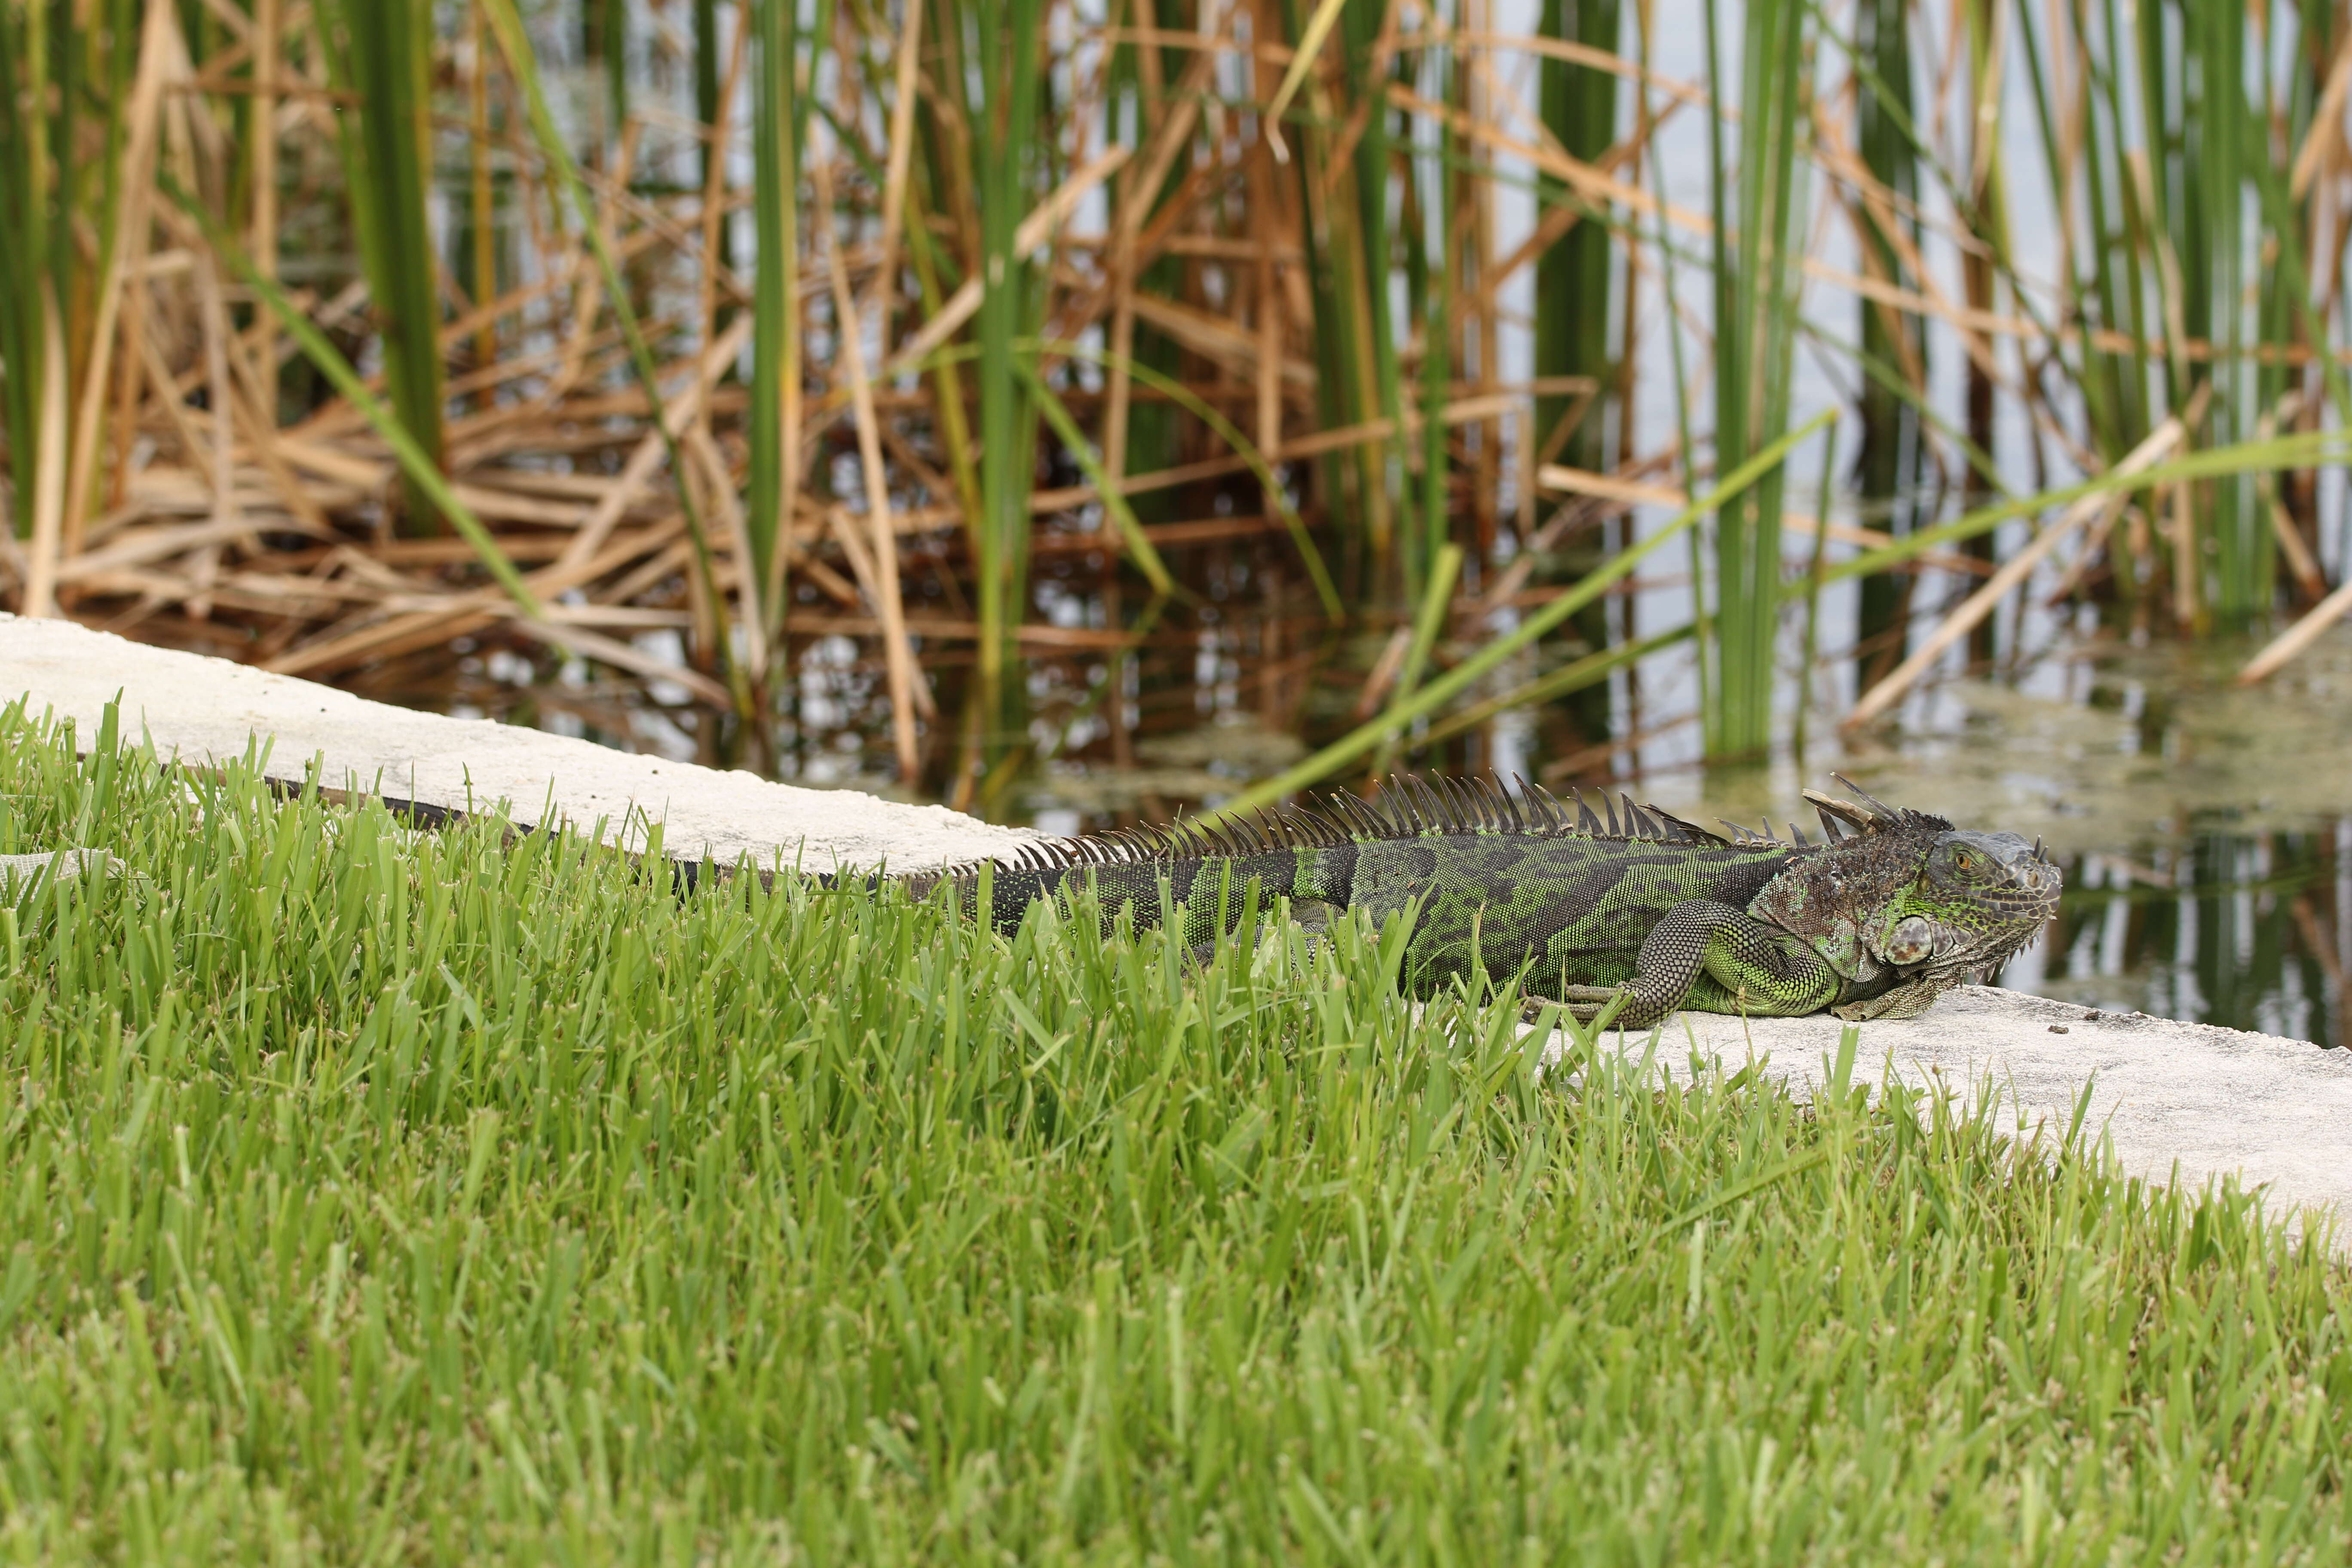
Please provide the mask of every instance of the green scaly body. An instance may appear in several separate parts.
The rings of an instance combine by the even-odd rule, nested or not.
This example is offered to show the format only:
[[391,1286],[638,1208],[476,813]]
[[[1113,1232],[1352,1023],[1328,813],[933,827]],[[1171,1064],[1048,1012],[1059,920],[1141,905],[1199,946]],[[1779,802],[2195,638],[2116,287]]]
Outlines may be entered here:
[[[1286,809],[1242,826],[1190,826],[1045,847],[986,868],[987,915],[1003,929],[1016,928],[1031,903],[1089,879],[1107,918],[1124,907],[1144,926],[1181,907],[1181,940],[1201,949],[1229,932],[1253,884],[1260,900],[1362,910],[1376,921],[1412,910],[1406,984],[1423,994],[1476,970],[1589,1015],[1622,993],[1620,1022],[1644,1027],[1675,1009],[1791,1016],[1834,1008],[1846,1016],[1914,1016],[1943,992],[2028,944],[2054,910],[2060,878],[2041,849],[2011,835],[1963,833],[1940,817],[1811,795],[1830,841],[1711,833],[1652,807],[1563,802],[1538,790],[1515,797],[1489,785],[1406,782],[1375,804],[1337,795],[1318,813]],[[979,915],[983,877],[972,868],[951,874],[966,909]]]
[[[1015,930],[1034,904],[1089,879],[1107,920],[1125,910],[1143,927],[1181,910],[1180,939],[1199,952],[1231,933],[1254,891],[1262,909],[1279,897],[1307,916],[1318,906],[1363,911],[1376,922],[1411,912],[1404,983],[1423,995],[1476,972],[1591,1016],[1614,1002],[1619,1023],[1644,1028],[1677,1008],[1765,1016],[1834,1010],[1846,1018],[1913,1016],[1970,975],[1985,973],[2032,941],[2056,909],[2060,875],[2040,848],[2013,835],[1958,831],[1942,817],[1809,793],[1829,840],[1811,845],[1792,826],[1786,840],[1734,827],[1727,837],[1622,797],[1598,812],[1580,796],[1566,803],[1537,788],[1513,796],[1490,784],[1404,781],[1374,803],[1336,795],[1318,812],[1285,808],[1245,824],[1171,828],[1043,845],[1013,860],[906,880],[919,894],[950,881],[966,911]],[[0,896],[49,876],[115,866],[107,857],[72,852],[0,864]],[[386,800],[417,824],[445,825],[459,813]],[[681,892],[697,885],[697,867],[671,868]]]

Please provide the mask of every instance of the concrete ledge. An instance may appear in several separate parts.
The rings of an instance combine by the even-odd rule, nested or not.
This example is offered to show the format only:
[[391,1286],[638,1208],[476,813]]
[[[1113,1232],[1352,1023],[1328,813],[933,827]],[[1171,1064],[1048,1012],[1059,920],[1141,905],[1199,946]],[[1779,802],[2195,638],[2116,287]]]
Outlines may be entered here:
[[372,701],[332,688],[207,657],[148,647],[58,620],[30,621],[0,614],[0,706],[24,696],[30,714],[74,720],[83,738],[96,735],[104,706],[121,692],[122,736],[135,745],[144,731],[160,755],[196,764],[237,759],[256,739],[268,742],[268,775],[299,783],[312,762],[323,763],[322,783],[457,809],[505,803],[517,822],[569,821],[583,832],[605,820],[607,841],[640,849],[650,824],[663,824],[667,854],[732,863],[745,856],[764,866],[777,854],[816,870],[888,864],[894,869],[922,870],[1010,851],[1036,834],[992,826],[937,805],[911,806],[854,792],[807,789],[488,721],[454,719]]
[[[1974,1104],[1989,1080],[2004,1113],[2024,1132],[2043,1125],[2052,1142],[2066,1131],[2086,1084],[2091,1089],[2084,1129],[2094,1141],[2104,1132],[2126,1170],[2143,1178],[2196,1187],[2228,1175],[2265,1191],[2269,1211],[2284,1218],[2300,1210],[2334,1210],[2338,1250],[2352,1252],[2352,1051],[2323,1049],[2312,1043],[2133,1014],[2090,1013],[2079,1005],[1994,987],[1969,986],[1945,996],[1921,1019],[1862,1024],[1852,1081],[1874,1086],[1889,1065],[1899,1080],[1915,1089],[1943,1089]],[[1685,1084],[1700,1070],[1737,1070],[1752,1059],[1801,1099],[1821,1088],[1844,1026],[1829,1016],[1746,1020],[1713,1015],[1682,1014],[1667,1021],[1654,1064]],[[1645,1049],[1648,1037],[1617,1037],[1629,1055]]]
[[[520,821],[537,821],[544,805],[583,828],[605,818],[609,840],[639,847],[648,822],[664,822],[668,852],[765,861],[778,853],[814,868],[883,864],[910,871],[1004,852],[1034,837],[932,806],[900,805],[854,792],[803,789],[486,721],[456,720],[379,704],[326,687],[204,657],[157,649],[57,621],[29,622],[0,615],[0,705],[26,696],[30,711],[70,719],[93,736],[105,704],[121,692],[126,740],[146,734],[160,753],[196,763],[240,757],[256,738],[269,742],[271,776],[298,781],[315,758],[328,781],[453,808],[504,800]],[[2345,1219],[2338,1244],[2352,1244],[2352,1055],[2297,1041],[2127,1015],[2086,1018],[2081,1007],[1987,987],[1948,995],[1922,1020],[1863,1025],[1856,1079],[1874,1082],[1889,1059],[1905,1082],[1973,1095],[1988,1076],[2022,1123],[2064,1131],[2085,1083],[2093,1089],[2085,1126],[2105,1133],[2134,1174],[2200,1184],[2229,1173],[2266,1191],[2278,1210],[2332,1205]],[[1685,1080],[1708,1061],[1735,1068],[1754,1058],[1801,1096],[1813,1090],[1836,1050],[1841,1026],[1833,1018],[1755,1020],[1684,1014],[1663,1035],[1659,1064]]]

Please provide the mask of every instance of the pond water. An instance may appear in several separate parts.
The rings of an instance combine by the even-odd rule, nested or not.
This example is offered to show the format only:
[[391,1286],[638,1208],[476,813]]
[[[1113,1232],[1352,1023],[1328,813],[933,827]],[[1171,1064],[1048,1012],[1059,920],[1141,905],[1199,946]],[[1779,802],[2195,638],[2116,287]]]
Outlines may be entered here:
[[[2352,1044],[2346,978],[2352,956],[2352,636],[2336,635],[2269,685],[2248,690],[2232,682],[2244,646],[2090,647],[2048,663],[2021,686],[1955,681],[1916,705],[1901,734],[1882,750],[1846,752],[1808,769],[1808,778],[1834,764],[1884,799],[1941,811],[1955,820],[2046,837],[2064,867],[2067,893],[2049,936],[2010,965],[2002,984],[2095,1006],[2215,1023],[2342,1047]],[[1792,758],[1732,796],[1738,816],[1753,821],[1764,798],[1784,804],[1801,782]],[[1720,791],[1696,786],[1679,794],[1664,779],[1654,794],[1703,805]]]

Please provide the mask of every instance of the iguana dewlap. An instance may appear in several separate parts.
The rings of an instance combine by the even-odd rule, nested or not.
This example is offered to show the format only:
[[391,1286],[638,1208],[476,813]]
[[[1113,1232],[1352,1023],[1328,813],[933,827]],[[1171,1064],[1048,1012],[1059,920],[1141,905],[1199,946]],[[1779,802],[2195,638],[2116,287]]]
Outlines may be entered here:
[[[1601,807],[1530,787],[1516,796],[1488,784],[1401,782],[1374,803],[1339,794],[1314,811],[1285,807],[1244,824],[1193,825],[1045,845],[985,868],[990,919],[1010,931],[1034,901],[1090,878],[1107,917],[1124,906],[1142,926],[1181,903],[1185,941],[1204,946],[1230,930],[1252,882],[1265,905],[1276,896],[1363,910],[1375,920],[1412,909],[1405,983],[1424,994],[1475,969],[1589,1016],[1622,994],[1618,1022],[1645,1028],[1678,1008],[1761,1016],[1833,1011],[1849,1019],[1916,1016],[1945,991],[1990,971],[2032,942],[2056,910],[2062,877],[2041,847],[2011,834],[1961,831],[1941,816],[1884,805],[1841,779],[1857,801],[1808,792],[1828,839],[1815,845],[1792,827],[1786,840],[1735,827],[1721,836],[1624,797]],[[967,910],[978,912],[983,868],[969,868],[915,882],[919,889],[952,880]]]

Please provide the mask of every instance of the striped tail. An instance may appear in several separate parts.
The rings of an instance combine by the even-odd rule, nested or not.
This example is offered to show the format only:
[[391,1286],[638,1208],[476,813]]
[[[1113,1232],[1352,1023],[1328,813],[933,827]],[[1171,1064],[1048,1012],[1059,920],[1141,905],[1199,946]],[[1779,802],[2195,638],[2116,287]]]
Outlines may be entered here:
[[[1229,933],[1241,918],[1254,886],[1259,909],[1268,908],[1276,897],[1345,902],[1346,888],[1335,861],[1354,862],[1353,847],[1286,847],[1241,854],[1220,852],[1132,859],[1069,858],[1066,845],[1035,848],[984,868],[989,892],[986,917],[1002,932],[1016,931],[1031,905],[1067,891],[1091,889],[1107,926],[1124,910],[1139,929],[1158,928],[1169,911],[1181,907],[1184,921],[1180,936],[1189,945],[1201,945]],[[983,868],[965,868],[953,877],[961,890],[959,901],[969,913],[979,916]]]

